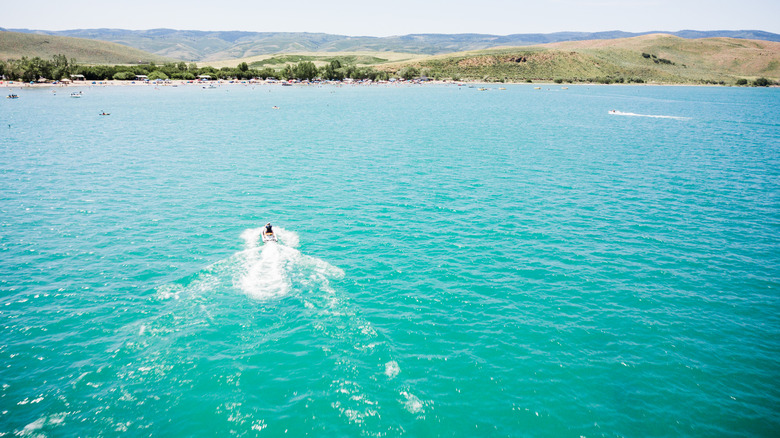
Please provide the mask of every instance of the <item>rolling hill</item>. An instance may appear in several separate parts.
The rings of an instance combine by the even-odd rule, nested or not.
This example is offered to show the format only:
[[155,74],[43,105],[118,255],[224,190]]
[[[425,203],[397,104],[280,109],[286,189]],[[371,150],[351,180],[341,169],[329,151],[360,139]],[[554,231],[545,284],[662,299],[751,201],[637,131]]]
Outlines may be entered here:
[[[352,47],[357,43],[325,35],[316,44],[312,42],[315,34],[283,34],[289,39],[283,43],[277,38],[273,54],[256,54],[259,50],[248,41],[244,31],[230,36],[233,42],[230,46],[223,44],[227,35],[193,39],[190,43],[212,48],[212,56],[223,60],[199,61],[200,66],[235,68],[240,62],[246,62],[251,68],[260,69],[268,67],[276,69],[303,61],[311,61],[320,67],[336,59],[345,65],[368,66],[395,74],[405,68],[416,68],[422,74],[433,77],[494,81],[529,81],[692,83],[712,83],[733,84],[739,79],[752,79],[763,77],[776,81],[780,80],[780,42],[720,37],[689,39],[667,34],[647,34],[628,38],[581,40],[522,46],[509,46],[433,55],[389,51],[387,45],[378,46],[373,50],[335,50],[342,47]],[[163,31],[157,41],[159,53],[167,53],[168,57],[147,53],[120,44],[103,42],[88,39],[12,32],[0,32],[0,60],[36,56],[47,59],[59,53],[82,64],[133,64],[141,61],[170,62],[176,53],[191,53],[185,46],[171,44],[175,39]],[[455,44],[450,36],[436,35],[424,40],[428,44],[437,39],[449,47],[476,44],[469,35],[456,36],[463,40]],[[321,50],[303,51],[311,44]]]
[[733,84],[739,78],[753,79],[759,77],[780,80],[780,42],[775,42],[726,38],[687,39],[665,34],[652,34],[636,37],[612,40],[598,40],[556,43],[535,46],[499,48],[442,55],[382,66],[383,69],[396,70],[405,67],[414,67],[428,75],[492,81],[518,81],[535,80],[548,81],[686,83],[720,83]]
[[55,55],[61,54],[82,64],[132,64],[142,62],[163,62],[170,59],[161,56],[148,53],[138,49],[115,43],[79,38],[0,31],[0,60],[19,59],[24,56],[29,58],[36,57],[48,59]]
[[[67,36],[112,42],[136,48],[162,57],[188,61],[219,61],[279,53],[318,52],[394,52],[432,55],[507,46],[525,46],[568,41],[605,40],[639,36],[655,32],[633,33],[619,31],[599,32],[563,32],[544,34],[487,35],[483,34],[419,34],[385,37],[349,36],[318,33],[252,32],[236,31],[200,31],[165,29],[137,30],[109,29],[84,29],[57,31],[18,29],[7,29],[18,32],[44,35]],[[671,34],[685,38],[701,38],[724,37],[763,40],[780,42],[780,35],[767,32],[751,30],[725,31],[699,31],[687,30]]]
[[617,58],[628,68],[641,69],[647,67],[647,59],[635,61],[634,57],[621,57],[619,53],[646,53],[654,55],[659,59],[670,59],[674,64],[665,66],[681,77],[694,77],[710,74],[750,77],[763,76],[776,79],[780,77],[780,42],[776,42],[727,38],[684,39],[670,35],[659,34],[611,41],[572,42],[549,44],[549,48],[557,50],[571,50],[590,55],[606,61]]

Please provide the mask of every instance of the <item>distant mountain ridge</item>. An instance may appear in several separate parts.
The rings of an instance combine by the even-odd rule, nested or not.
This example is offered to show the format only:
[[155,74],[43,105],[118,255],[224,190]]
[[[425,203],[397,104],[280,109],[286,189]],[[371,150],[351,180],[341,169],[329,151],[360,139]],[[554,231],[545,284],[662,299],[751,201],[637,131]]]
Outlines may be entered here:
[[57,31],[0,28],[8,31],[35,34],[74,37],[118,43],[162,57],[187,61],[209,61],[237,59],[266,54],[305,52],[386,51],[433,55],[506,46],[522,46],[571,41],[604,40],[633,37],[656,33],[664,33],[688,39],[697,38],[724,37],[780,42],[780,34],[754,30],[733,30],[707,31],[685,30],[674,32],[647,32],[635,33],[619,31],[593,32],[566,32],[504,35],[472,34],[415,34],[385,37],[350,36],[316,33],[176,30],[170,29],[131,30],[119,29],[80,29]]

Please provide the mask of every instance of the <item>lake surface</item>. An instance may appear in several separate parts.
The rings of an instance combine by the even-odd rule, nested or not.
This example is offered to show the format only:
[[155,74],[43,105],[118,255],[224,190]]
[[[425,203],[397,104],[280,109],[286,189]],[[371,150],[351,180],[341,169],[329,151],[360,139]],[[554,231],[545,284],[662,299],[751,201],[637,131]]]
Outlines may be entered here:
[[[454,86],[293,87],[224,85],[212,90],[193,85],[177,87],[83,87],[83,98],[69,98],[71,89],[15,91],[21,98],[0,101],[0,436],[273,436],[647,436],[777,436],[780,417],[780,89],[602,86],[514,86],[486,91]],[[271,221],[281,242],[262,245],[259,228]]]

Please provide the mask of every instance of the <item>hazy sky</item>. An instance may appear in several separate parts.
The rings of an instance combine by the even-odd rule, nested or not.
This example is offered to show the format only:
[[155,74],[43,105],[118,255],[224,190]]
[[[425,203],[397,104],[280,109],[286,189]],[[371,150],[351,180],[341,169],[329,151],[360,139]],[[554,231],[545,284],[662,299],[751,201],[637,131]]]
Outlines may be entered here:
[[57,30],[85,28],[107,28],[140,29],[165,28],[193,30],[231,30],[285,32],[319,32],[358,36],[384,36],[417,33],[486,33],[504,35],[516,33],[547,33],[559,31],[595,31],[618,30],[636,32],[657,30],[674,31],[686,29],[701,30],[729,30],[752,29],[780,33],[780,0],[467,0],[319,0],[265,1],[143,0],[120,2],[85,0],[70,2],[59,0],[37,0],[30,2],[3,0],[4,5],[0,9],[0,27]]

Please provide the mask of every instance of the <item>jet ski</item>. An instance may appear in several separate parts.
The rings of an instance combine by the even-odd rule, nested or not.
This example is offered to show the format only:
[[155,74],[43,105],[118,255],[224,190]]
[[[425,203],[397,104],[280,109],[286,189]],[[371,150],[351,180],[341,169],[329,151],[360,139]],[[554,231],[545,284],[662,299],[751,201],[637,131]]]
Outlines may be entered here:
[[276,242],[278,241],[276,235],[273,233],[263,233],[262,235],[262,239],[264,243],[271,242]]

